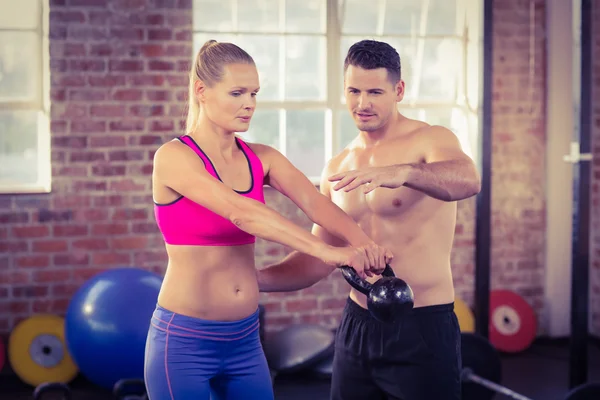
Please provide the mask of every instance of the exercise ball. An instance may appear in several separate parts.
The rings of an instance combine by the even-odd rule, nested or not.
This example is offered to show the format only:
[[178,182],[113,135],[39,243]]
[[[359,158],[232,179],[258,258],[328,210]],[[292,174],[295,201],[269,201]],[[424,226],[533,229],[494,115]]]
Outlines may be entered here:
[[125,267],[108,270],[97,275],[85,282],[74,295],[69,304],[65,318],[65,336],[68,349],[80,371],[88,380],[97,385],[111,390],[116,382],[122,379],[143,379],[145,344],[151,317],[156,305],[162,278],[155,274],[138,268]]

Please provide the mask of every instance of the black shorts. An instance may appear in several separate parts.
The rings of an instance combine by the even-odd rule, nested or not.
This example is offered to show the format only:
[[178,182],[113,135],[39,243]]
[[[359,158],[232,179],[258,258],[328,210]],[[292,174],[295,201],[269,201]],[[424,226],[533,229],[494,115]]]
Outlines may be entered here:
[[369,312],[348,298],[337,333],[336,334],[331,393],[331,400],[398,400],[461,400],[461,336],[457,318],[453,310],[453,303],[415,308],[411,314],[392,324],[380,323],[372,317]]

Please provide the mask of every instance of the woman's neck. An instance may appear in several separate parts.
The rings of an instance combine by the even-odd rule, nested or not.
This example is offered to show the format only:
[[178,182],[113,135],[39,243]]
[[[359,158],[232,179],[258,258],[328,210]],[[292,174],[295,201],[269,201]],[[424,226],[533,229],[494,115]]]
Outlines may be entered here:
[[237,148],[235,141],[235,132],[227,131],[216,125],[206,118],[200,118],[194,131],[190,132],[189,134],[200,147],[208,154],[215,155],[213,156],[219,155],[227,159],[233,155],[233,151]]

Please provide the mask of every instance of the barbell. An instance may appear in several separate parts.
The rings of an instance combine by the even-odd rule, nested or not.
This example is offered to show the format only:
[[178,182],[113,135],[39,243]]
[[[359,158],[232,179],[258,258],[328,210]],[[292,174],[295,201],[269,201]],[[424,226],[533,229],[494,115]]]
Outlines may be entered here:
[[[534,400],[501,385],[501,359],[497,351],[488,340],[478,334],[461,332],[462,361],[463,367],[461,375],[463,400],[491,400],[497,393],[505,395],[514,400]],[[567,393],[565,400],[600,400],[600,383],[588,383],[577,387]]]

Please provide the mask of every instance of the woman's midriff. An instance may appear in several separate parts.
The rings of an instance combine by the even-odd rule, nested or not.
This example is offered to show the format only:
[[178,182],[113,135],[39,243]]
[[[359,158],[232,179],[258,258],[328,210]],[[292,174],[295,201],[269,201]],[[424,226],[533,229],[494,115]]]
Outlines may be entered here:
[[223,321],[232,321],[244,318],[255,312],[258,308],[259,294],[254,261],[254,244],[226,247],[216,246],[175,246],[167,245],[167,250],[169,257],[169,262],[158,298],[158,304],[165,309],[180,314],[203,319]]

